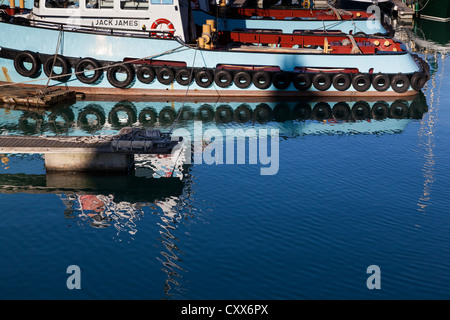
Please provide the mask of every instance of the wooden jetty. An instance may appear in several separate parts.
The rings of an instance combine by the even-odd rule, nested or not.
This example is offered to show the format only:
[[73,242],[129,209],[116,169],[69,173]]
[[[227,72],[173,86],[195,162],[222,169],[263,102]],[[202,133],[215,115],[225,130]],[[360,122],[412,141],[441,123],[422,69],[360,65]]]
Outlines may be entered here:
[[14,105],[30,107],[39,107],[41,108],[54,106],[59,103],[75,101],[77,97],[77,93],[74,91],[58,88],[54,88],[43,90],[39,90],[35,88],[28,88],[20,86],[15,86],[7,85],[5,86],[0,86],[0,104]]
[[[134,167],[134,154],[170,154],[182,139],[172,141],[170,134],[162,134],[158,131],[130,128],[124,128],[118,135],[112,136],[57,136],[53,137],[39,136],[4,136],[0,135],[0,153],[23,153],[44,154],[45,160],[45,167],[48,172],[59,171],[88,172],[128,172]],[[142,135],[136,140],[137,133]]]
[[401,0],[391,0],[391,1],[394,5],[394,11],[397,12],[398,18],[403,21],[410,22],[412,22],[414,18],[415,13],[414,10]]

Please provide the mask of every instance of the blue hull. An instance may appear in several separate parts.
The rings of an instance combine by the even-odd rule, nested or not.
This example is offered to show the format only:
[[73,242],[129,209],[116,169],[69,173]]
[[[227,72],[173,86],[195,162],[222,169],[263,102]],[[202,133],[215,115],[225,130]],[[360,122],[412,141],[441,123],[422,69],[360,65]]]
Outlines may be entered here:
[[[72,59],[91,57],[101,61],[113,63],[122,62],[125,58],[138,59],[147,59],[183,62],[189,67],[214,69],[219,64],[227,64],[277,66],[284,71],[293,71],[299,67],[326,68],[356,68],[362,73],[395,73],[412,74],[420,69],[409,53],[363,55],[347,54],[337,54],[332,56],[324,54],[253,52],[223,50],[201,50],[185,45],[174,39],[143,38],[69,31],[64,31],[58,53]],[[253,84],[244,89],[238,88],[234,83],[226,88],[219,88],[214,83],[208,88],[201,87],[194,82],[189,87],[188,95],[196,96],[244,96],[279,95],[283,96],[316,95],[399,95],[390,88],[384,92],[378,92],[371,86],[365,93],[357,92],[351,87],[345,91],[338,91],[333,87],[323,92],[313,87],[301,93],[292,84],[284,90],[276,89],[273,85],[263,90],[259,89]],[[0,22],[0,33],[6,35],[14,35],[14,37],[2,37],[0,44],[3,50],[12,49],[19,52],[27,50],[46,55],[54,55],[60,34],[59,30],[17,25]],[[187,87],[174,82],[168,86],[155,81],[147,85],[135,80],[130,89],[117,89],[108,82],[106,75],[97,83],[90,85],[80,82],[74,74],[66,83],[51,80],[49,86],[61,86],[90,93],[114,94],[159,95],[182,96],[186,94]],[[33,79],[22,76],[16,72],[13,60],[3,57],[0,61],[0,81],[43,86],[47,84],[47,77],[42,73],[40,77]],[[414,94],[414,90],[410,89],[405,94]]]

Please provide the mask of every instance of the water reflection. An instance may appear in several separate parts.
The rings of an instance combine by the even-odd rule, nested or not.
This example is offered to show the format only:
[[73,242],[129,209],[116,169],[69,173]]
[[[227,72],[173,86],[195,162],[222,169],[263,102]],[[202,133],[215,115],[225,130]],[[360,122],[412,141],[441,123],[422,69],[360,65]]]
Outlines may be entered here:
[[[177,127],[193,130],[194,120],[202,121],[205,130],[211,126],[218,129],[259,127],[280,129],[280,136],[294,139],[299,136],[323,134],[372,134],[401,133],[411,121],[422,118],[429,108],[421,93],[417,97],[379,101],[339,100],[335,101],[315,100],[271,102],[232,102],[218,101],[214,102],[138,101],[80,101],[72,105],[59,107],[48,111],[12,109],[6,106],[0,110],[1,128],[2,134],[60,134],[73,135],[114,134],[123,127],[130,126],[168,129],[173,125],[181,109],[181,113]],[[58,196],[65,207],[61,213],[71,225],[77,225],[83,228],[93,228],[98,232],[105,232],[116,241],[132,243],[139,234],[142,219],[157,216],[158,235],[157,239],[162,249],[156,257],[166,275],[164,289],[166,297],[171,298],[183,291],[183,245],[177,235],[181,226],[203,218],[205,213],[196,201],[191,167],[182,156],[183,150],[170,156],[137,156],[135,171],[129,176],[48,173],[42,175],[8,174],[8,155],[3,155],[0,179],[0,193],[50,193]]]
[[[201,121],[205,126],[212,125],[218,128],[260,126],[280,129],[280,134],[287,133],[310,134],[315,130],[333,133],[339,123],[339,130],[353,130],[355,133],[364,129],[354,127],[359,123],[364,123],[368,132],[390,127],[394,130],[402,125],[390,119],[421,119],[428,108],[422,93],[413,98],[389,100],[355,101],[338,100],[334,101],[324,100],[309,101],[305,100],[277,102],[197,102],[193,101],[183,102],[163,101],[157,102],[138,102],[122,101],[118,102],[100,101],[80,101],[72,105],[60,107],[47,111],[10,109],[6,106],[0,109],[1,122],[0,127],[3,134],[40,135],[73,135],[116,134],[122,127],[135,126],[167,130],[176,123],[177,127],[192,129],[193,121]],[[329,124],[328,128],[323,127],[312,129],[317,122]],[[374,129],[379,120],[386,120],[379,124],[381,129]],[[180,117],[176,120],[179,113]]]

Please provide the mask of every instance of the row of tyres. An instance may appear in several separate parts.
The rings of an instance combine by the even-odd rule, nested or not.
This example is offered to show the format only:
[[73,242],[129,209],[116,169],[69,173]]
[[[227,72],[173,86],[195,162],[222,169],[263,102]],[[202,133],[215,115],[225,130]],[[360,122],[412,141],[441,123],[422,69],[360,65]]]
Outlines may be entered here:
[[87,102],[80,108],[76,105],[72,107],[58,108],[48,113],[39,113],[26,111],[18,118],[18,129],[25,134],[37,134],[45,132],[52,132],[58,134],[68,133],[70,129],[77,128],[90,134],[109,128],[115,131],[127,126],[143,127],[154,127],[167,128],[178,121],[181,126],[192,121],[213,122],[217,124],[233,123],[246,124],[257,123],[313,120],[318,121],[330,120],[337,121],[353,121],[373,119],[382,120],[387,118],[398,119],[421,119],[428,107],[418,99],[412,101],[396,100],[392,102],[380,101],[372,102],[360,101],[348,103],[344,102],[283,102],[275,104],[263,103],[240,103],[233,105],[227,104],[187,103],[183,106],[162,104],[156,107],[143,103],[135,104],[128,101],[121,101],[112,105],[102,105],[102,102]]

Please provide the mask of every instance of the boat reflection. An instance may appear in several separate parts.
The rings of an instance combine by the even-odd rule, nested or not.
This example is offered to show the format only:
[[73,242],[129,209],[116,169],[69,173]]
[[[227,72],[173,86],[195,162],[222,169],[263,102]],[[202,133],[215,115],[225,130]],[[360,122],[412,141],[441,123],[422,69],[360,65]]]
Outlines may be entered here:
[[[411,121],[422,118],[428,107],[422,94],[407,100],[375,101],[324,101],[240,102],[196,102],[138,101],[134,102],[124,101],[117,102],[105,101],[81,101],[69,106],[64,106],[47,111],[10,109],[6,106],[0,109],[1,128],[3,134],[54,134],[83,135],[115,133],[123,127],[130,126],[169,129],[176,123],[176,127],[193,130],[194,121],[201,121],[205,130],[211,127],[220,129],[257,127],[280,129],[280,136],[294,139],[299,136],[322,134],[381,134],[402,132]],[[57,173],[49,172],[41,175],[23,174],[8,174],[6,167],[0,168],[0,193],[56,194],[63,202],[62,213],[70,225],[89,226],[100,232],[110,230],[109,234],[115,241],[132,242],[138,234],[142,219],[156,216],[159,231],[157,237],[161,249],[156,258],[163,266],[163,270],[167,275],[164,286],[165,295],[170,298],[176,296],[178,290],[183,290],[183,270],[180,258],[184,251],[176,236],[180,225],[207,213],[207,207],[203,212],[196,203],[193,189],[192,169],[195,164],[185,160],[181,149],[177,153],[164,157],[146,155],[136,157],[135,171],[128,176]],[[180,111],[179,123],[175,122]],[[8,161],[4,161],[5,165],[12,166]]]
[[[409,99],[363,101],[329,100],[305,100],[274,102],[228,102],[224,101],[206,102],[186,101],[188,102],[168,101],[138,102],[122,101],[118,102],[102,101],[79,101],[72,105],[59,107],[46,111],[11,108],[4,106],[0,110],[0,126],[2,134],[47,135],[61,134],[67,135],[116,134],[122,127],[143,127],[167,130],[176,124],[177,128],[192,129],[194,121],[201,121],[206,129],[210,126],[219,128],[258,126],[280,129],[280,134],[311,134],[315,131],[334,133],[336,129],[355,132],[392,131],[401,130],[403,123],[389,120],[403,120],[420,119],[428,109],[422,93]],[[318,128],[317,121],[323,126]]]

